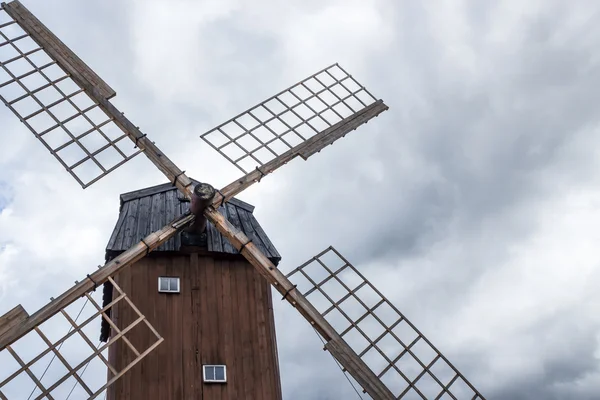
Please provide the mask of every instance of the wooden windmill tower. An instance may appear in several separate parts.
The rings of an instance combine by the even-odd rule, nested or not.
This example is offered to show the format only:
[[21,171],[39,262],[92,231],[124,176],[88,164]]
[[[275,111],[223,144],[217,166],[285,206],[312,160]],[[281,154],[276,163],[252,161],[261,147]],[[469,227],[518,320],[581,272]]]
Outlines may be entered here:
[[[0,318],[0,354],[8,354],[14,368],[0,370],[0,399],[20,398],[23,390],[12,383],[25,376],[35,386],[34,399],[62,399],[61,386],[70,381],[80,389],[80,398],[95,398],[105,393],[109,399],[280,399],[281,393],[269,287],[273,287],[290,305],[288,312],[298,311],[322,338],[324,347],[372,399],[480,399],[484,398],[433,344],[344,257],[331,246],[285,276],[278,268],[279,255],[252,215],[252,207],[233,197],[296,157],[306,159],[389,108],[374,97],[338,64],[327,67],[200,136],[245,174],[220,190],[192,180],[109,101],[116,93],[18,1],[12,1],[0,9],[0,99],[85,189],[141,152],[166,176],[168,184],[124,194],[119,218],[108,246],[106,263],[98,269],[90,269],[82,280],[31,316],[19,305]],[[61,346],[74,337],[81,337],[89,354],[74,362],[68,358]],[[109,379],[96,386],[83,373],[93,359],[105,363]],[[49,355],[64,367],[64,372],[50,377],[38,374],[35,366]],[[71,326],[67,334],[54,338],[47,334],[45,325],[61,317]],[[81,320],[69,314],[69,307],[82,299],[94,307],[93,314]],[[37,354],[21,354],[18,345],[34,339],[43,341],[45,348]],[[96,346],[85,330],[98,318],[102,318],[102,342]],[[96,301],[90,293],[104,283],[104,304]]]
[[[108,389],[107,399],[135,398],[131,394],[134,387],[139,399],[233,398],[281,399],[281,392],[270,286],[212,224],[197,224],[167,241],[133,266],[120,272],[115,280],[166,341],[141,361],[141,365],[133,369]],[[107,260],[114,258],[167,221],[176,219],[193,207],[171,183],[122,194],[119,218],[107,247]],[[258,245],[273,264],[277,265],[281,257],[253,214],[254,207],[233,197],[218,210]],[[118,370],[128,364],[136,355],[121,341],[109,349],[108,359]],[[118,327],[126,327],[137,317],[130,307],[118,305],[111,310],[111,318]],[[149,330],[135,330],[127,337],[135,348],[143,348],[151,337]],[[114,287],[109,283],[104,286],[104,307],[112,301]],[[101,340],[106,343],[110,338],[110,325],[103,319]]]

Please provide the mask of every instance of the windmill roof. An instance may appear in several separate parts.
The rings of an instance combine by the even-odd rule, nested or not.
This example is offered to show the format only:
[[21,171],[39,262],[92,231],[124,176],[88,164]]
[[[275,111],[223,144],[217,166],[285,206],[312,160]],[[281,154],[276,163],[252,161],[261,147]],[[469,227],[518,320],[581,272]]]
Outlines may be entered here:
[[[159,185],[126,193],[120,195],[121,203],[119,217],[106,248],[106,255],[107,259],[127,249],[151,233],[161,228],[168,223],[188,211],[190,204],[176,188],[170,183]],[[254,206],[240,200],[233,198],[219,208],[219,212],[227,218],[230,223],[242,231],[276,265],[282,258],[256,219],[253,214]],[[207,223],[207,251],[228,254],[239,254],[226,238],[221,235],[211,223]],[[158,247],[155,251],[179,251],[181,244],[181,232]]]

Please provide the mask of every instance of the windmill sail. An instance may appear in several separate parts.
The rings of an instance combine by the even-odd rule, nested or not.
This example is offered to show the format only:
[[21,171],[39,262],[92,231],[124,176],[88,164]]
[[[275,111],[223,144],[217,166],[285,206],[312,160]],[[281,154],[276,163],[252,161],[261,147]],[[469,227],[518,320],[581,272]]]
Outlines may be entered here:
[[[86,398],[93,399],[104,393],[105,389],[118,379],[159,345],[163,339],[111,277],[109,279],[117,293],[114,300],[105,307],[101,307],[91,294],[86,292],[84,296],[61,308],[59,313],[55,314],[16,342],[5,346],[0,355],[2,370],[0,377],[0,399],[24,398],[28,393],[30,399],[52,399],[67,398],[71,393],[77,398]],[[118,370],[108,361],[106,355],[108,348],[122,340],[130,353],[127,365]],[[112,320],[106,314],[106,310],[122,302],[138,317],[124,324],[122,329],[118,329]],[[128,333],[134,329],[148,329],[153,341],[145,348],[135,348],[127,338]],[[103,344],[89,338],[90,334],[97,331],[97,323],[102,317],[113,327],[113,335],[107,343]],[[24,321],[30,316],[19,306],[0,319],[9,318],[14,321]],[[107,367],[109,372],[109,379],[104,383],[96,377],[98,373],[104,373]],[[65,323],[71,328],[64,333]]]
[[324,317],[393,394],[396,398],[485,400],[483,396],[429,340],[347,260],[334,247],[330,247],[289,273],[287,277],[297,285],[297,289],[319,310]]
[[87,187],[139,154],[139,150],[135,149],[124,133],[89,94],[90,90],[95,90],[98,95],[107,100],[116,93],[18,1],[7,3],[3,3],[0,9],[0,99],[54,156],[82,187]]
[[265,174],[273,171],[261,168],[274,160],[284,158],[286,162],[298,155],[305,159],[389,108],[381,100],[377,100],[365,87],[360,84],[338,64],[333,64],[241,113],[203,134],[201,138],[244,173],[249,173],[257,168]]
[[[30,398],[40,399],[67,398],[67,393],[76,389],[80,390],[78,398],[95,398],[158,346],[164,340],[115,281],[111,278],[124,268],[128,267],[157,247],[171,238],[193,219],[192,215],[186,214],[178,218],[158,231],[152,233],[110,261],[106,265],[79,282],[31,316],[19,305],[0,318],[0,400],[11,399],[23,394],[25,384],[32,388]],[[125,343],[122,347],[128,350],[127,362],[118,370],[105,358],[106,349],[120,341]],[[103,307],[93,298],[92,291],[108,280],[116,291],[111,302]],[[97,332],[98,319],[104,319],[112,327],[112,335],[106,344],[95,343],[89,336],[89,332]],[[108,368],[108,379],[104,384],[94,386],[99,380],[95,377],[86,380],[83,375],[91,363],[102,362],[102,368]],[[120,329],[106,312],[118,303],[128,309],[133,318],[119,321]],[[143,348],[133,346],[126,336],[133,329],[145,329],[149,331],[146,336],[151,339],[146,342]],[[74,319],[72,313],[82,301],[86,301]],[[80,315],[88,303],[92,313]],[[59,366],[58,370],[48,370],[53,362]],[[70,325],[71,329],[64,335],[64,324]]]
[[388,109],[381,99],[377,100],[365,87],[361,85],[338,64],[333,64],[243,112],[203,134],[201,138],[245,174],[220,190],[220,196],[214,200],[221,203],[239,193],[298,156],[306,159]]

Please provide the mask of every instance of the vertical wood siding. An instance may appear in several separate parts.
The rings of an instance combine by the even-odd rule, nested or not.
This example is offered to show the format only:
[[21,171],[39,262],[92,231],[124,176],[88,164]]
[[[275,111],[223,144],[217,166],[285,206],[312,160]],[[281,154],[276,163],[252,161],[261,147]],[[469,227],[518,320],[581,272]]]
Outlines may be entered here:
[[[215,258],[193,254],[164,256],[156,255],[145,258],[116,277],[117,282],[165,339],[163,343],[110,388],[107,400],[151,400],[155,399],[166,400],[196,399],[215,400],[236,399],[281,400],[281,391],[270,287],[262,277],[242,258]],[[202,364],[226,364],[227,384],[203,384],[202,379]],[[181,294],[157,293],[158,276],[179,276],[181,283]],[[134,356],[123,341],[119,341],[109,351],[109,358],[118,368]],[[141,324],[126,335],[140,352],[150,344],[150,332]],[[131,310],[122,301],[113,312],[118,326],[125,326],[133,317]]]

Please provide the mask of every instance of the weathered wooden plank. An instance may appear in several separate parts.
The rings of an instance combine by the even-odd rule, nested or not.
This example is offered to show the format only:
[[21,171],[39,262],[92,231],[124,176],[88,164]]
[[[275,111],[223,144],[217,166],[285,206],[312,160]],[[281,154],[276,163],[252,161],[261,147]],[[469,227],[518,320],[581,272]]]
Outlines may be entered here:
[[[219,239],[220,239],[223,250],[223,252],[231,254],[237,254],[238,252],[237,250],[226,237],[227,236],[219,235]],[[219,211],[224,217],[228,219],[230,218],[229,213],[229,208],[227,207],[227,203],[221,207],[219,207]]]
[[242,225],[242,229],[244,232],[262,252],[270,258],[274,255],[268,250],[259,234],[255,230],[252,224],[253,215],[242,209],[237,209],[237,214]]
[[[248,331],[244,338],[248,340],[249,345],[245,345],[251,348],[258,345],[258,340],[259,332],[257,332],[256,319],[256,307],[257,297],[254,288],[254,281],[253,276],[255,272],[253,268],[244,263],[244,273],[245,289],[247,294],[246,301],[248,310],[247,313],[248,319],[246,320]],[[252,351],[247,353],[252,354],[246,358],[250,367],[250,374],[245,378],[253,382],[251,396],[247,398],[258,398],[262,397],[262,377],[259,373],[261,367],[260,358],[255,356]]]
[[[178,191],[173,191],[174,200],[175,206],[175,219],[184,213],[185,213],[183,205],[185,204],[189,207],[190,202],[181,202],[178,197]],[[181,235],[176,235],[173,239],[174,247],[174,251],[179,251],[181,247]]]
[[[180,343],[176,347],[172,345],[169,350],[170,354],[164,359],[168,373],[168,399],[181,399],[181,395],[177,396],[178,387],[177,383],[181,372],[177,370],[177,362],[180,358],[177,353],[181,352],[180,338],[181,332],[177,328],[177,318],[180,296],[179,294],[163,294],[167,302],[165,312],[165,320],[169,326],[168,331],[170,343]],[[172,257],[160,257],[165,259],[166,267],[166,271],[165,275],[171,277],[178,277],[179,275],[175,268],[176,258]]]
[[131,202],[128,208],[128,211],[124,223],[122,237],[122,243],[118,246],[122,249],[126,249],[130,247],[134,242],[134,237],[136,229],[138,214],[138,210],[139,200],[137,199]]
[[[200,297],[200,312],[203,317],[200,321],[200,325],[199,334],[200,332],[199,343],[201,348],[200,355],[200,361],[199,365],[201,369],[203,365],[210,363],[211,352],[210,345],[210,321],[209,316],[211,312],[208,306],[210,294],[209,292],[211,285],[208,280],[207,273],[207,257],[201,257],[199,260],[199,283],[201,288]],[[203,384],[202,387],[202,398],[209,398],[210,392],[209,393],[210,388]]]
[[206,224],[207,240],[207,250],[210,252],[222,252],[222,248],[220,238],[220,234],[212,224]]
[[202,298],[203,284],[201,272],[202,259],[197,253],[193,253],[191,260],[191,265],[193,273],[193,282],[195,282],[195,288],[192,294],[193,307],[195,313],[198,317],[194,322],[193,333],[193,337],[195,345],[195,356],[194,360],[196,368],[194,371],[195,383],[194,399],[202,398],[203,393],[202,374],[202,345],[201,341],[202,331],[201,319],[202,313]]
[[206,298],[206,305],[208,312],[203,316],[208,320],[208,324],[206,334],[208,341],[209,350],[206,359],[206,364],[216,364],[219,358],[218,347],[217,349],[218,339],[218,317],[217,300],[215,294],[215,289],[216,275],[215,266],[216,260],[212,257],[204,257],[204,265],[206,276],[207,289]]
[[[224,327],[225,323],[224,319],[225,315],[223,304],[223,291],[224,269],[223,265],[227,260],[217,259],[211,257],[214,266],[213,273],[214,278],[213,283],[214,302],[215,308],[213,320],[214,328],[212,332],[214,336],[213,344],[215,349],[215,357],[213,363],[226,365],[226,357],[225,346],[226,340]],[[216,387],[214,400],[220,400],[226,398],[226,385],[215,385]]]
[[[141,262],[140,268],[148,268],[148,294],[154,301],[148,301],[151,310],[149,316],[153,325],[158,330],[160,326],[160,333],[164,336],[165,331],[163,326],[159,325],[165,315],[161,314],[162,310],[160,306],[163,299],[157,294],[158,278],[163,273],[159,269],[159,265],[157,261],[159,257],[152,256],[144,258]],[[148,374],[153,377],[159,377],[163,366],[161,360],[161,356],[167,351],[166,346],[162,346],[163,353],[156,351],[151,354],[148,367]],[[159,379],[150,379],[148,383],[148,392],[156,394],[163,390],[164,386]]]
[[190,202],[186,202],[180,201],[180,204],[181,214],[184,214],[188,212],[190,208]]
[[252,205],[236,198],[231,198],[227,201],[231,204],[237,207],[237,208],[241,208],[250,213],[254,212],[255,207]]
[[[156,295],[154,305],[156,312],[157,323],[156,328],[159,329],[164,338],[166,343],[172,343],[170,323],[168,316],[170,312],[168,305],[168,294],[158,293],[158,277],[167,275],[167,257],[156,256],[152,258],[156,272],[156,280],[154,284],[156,289]],[[158,377],[158,398],[169,400],[170,398],[169,386],[170,372],[165,362],[166,357],[171,357],[171,351],[170,346],[164,346],[156,351],[157,363],[157,373],[154,377]]]
[[[174,191],[170,191],[164,192],[165,202],[165,217],[169,220],[175,218],[176,213],[175,209],[176,201],[176,191],[172,190]],[[177,206],[179,202],[177,199]]]
[[[147,291],[145,287],[147,286],[148,268],[138,263],[127,270],[126,272],[130,277],[130,289],[126,292],[134,304],[135,302],[142,313],[147,314],[149,310],[146,308],[150,305],[144,302],[147,297]],[[138,326],[127,335],[128,338],[138,351],[142,351],[149,347],[149,343],[150,339],[148,330],[144,324]],[[143,379],[136,379],[129,382],[132,396],[145,396],[144,390]],[[142,378],[144,373],[144,363],[142,362],[134,367],[128,372]],[[130,311],[133,320],[136,316],[134,310],[129,307]],[[141,204],[143,199],[140,199],[139,207],[141,212]],[[133,355],[131,360],[136,359]]]
[[29,315],[20,304],[15,307],[0,317],[0,336],[1,336],[15,326],[21,323],[27,319]]
[[[117,306],[119,309],[119,320],[120,324],[119,329],[122,330],[134,321],[133,309],[125,302],[120,301]],[[119,351],[121,351],[123,355],[117,368],[119,371],[126,367],[134,358],[134,354],[122,339],[118,341],[120,345]],[[131,293],[132,291],[133,279],[132,281],[133,275],[130,268],[119,275],[119,279],[118,284],[125,293]],[[121,391],[123,398],[131,397],[132,390],[131,381],[118,380],[121,384]],[[112,337],[115,333],[114,331]]]
[[138,207],[137,212],[137,222],[133,236],[135,241],[136,242],[142,239],[146,234],[146,233],[151,231],[149,227],[150,223],[150,211],[152,203],[151,197],[145,197],[139,199]]
[[232,317],[232,341],[234,354],[230,372],[228,379],[233,378],[235,383],[235,390],[230,393],[230,400],[243,398],[244,388],[243,382],[245,378],[243,364],[243,337],[241,333],[242,327],[242,322],[241,318],[237,318],[237,310],[242,310],[243,304],[243,300],[238,286],[244,281],[240,279],[240,260],[229,260],[231,296]]
[[227,215],[229,220],[232,224],[234,226],[238,229],[242,230],[242,226],[235,206],[229,203],[225,203],[225,206],[227,210]]
[[196,299],[196,295],[198,291],[197,273],[198,263],[198,253],[191,253],[187,259],[187,265],[182,275],[182,279],[187,281],[187,289],[182,292],[184,306],[183,313],[183,338],[182,342],[183,346],[183,400],[192,400],[196,398],[195,390],[197,385],[195,369],[197,368],[196,358],[197,344],[196,346],[197,322],[200,317],[195,306]]
[[[236,229],[243,231],[242,224],[237,211],[237,207],[228,202],[224,206],[226,210],[226,214],[228,219]],[[224,246],[224,248],[229,250],[228,252],[232,254],[237,254],[238,252],[232,245],[230,250],[228,246]],[[222,237],[222,241],[230,245],[229,241],[224,237]]]
[[235,349],[233,340],[235,333],[233,326],[233,321],[235,317],[233,311],[234,309],[232,301],[231,284],[231,260],[224,259],[220,261],[222,272],[222,293],[223,315],[223,330],[225,363],[229,369],[227,389],[227,396],[224,396],[224,399],[233,400],[237,399],[237,390],[236,392],[237,378],[234,367],[235,363]]
[[282,389],[281,384],[277,342],[272,297],[272,288],[267,284],[268,288],[266,292],[267,296],[267,300],[268,312],[267,316],[270,338],[269,342],[270,346],[270,353],[274,367],[273,373],[274,381],[274,398],[278,400],[282,400]]
[[243,379],[244,383],[243,388],[243,398],[255,398],[253,389],[254,385],[253,375],[252,344],[252,333],[250,329],[250,318],[252,318],[250,310],[250,305],[254,300],[248,290],[247,275],[248,266],[238,260],[237,265],[239,269],[236,272],[236,277],[238,296],[238,306],[246,311],[240,317],[241,329],[238,333],[241,337],[241,362],[243,370]]
[[261,392],[259,398],[269,399],[273,399],[273,386],[274,386],[272,374],[273,370],[269,359],[269,355],[267,349],[268,345],[267,341],[268,337],[268,333],[266,323],[266,314],[267,310],[264,290],[270,288],[266,286],[266,281],[252,268],[248,268],[252,276],[253,291],[255,292],[255,305],[256,309],[254,322],[258,336],[258,347],[259,357],[257,358],[259,374],[257,378],[261,380]]
[[193,388],[194,382],[194,378],[192,369],[194,368],[193,360],[195,356],[195,348],[192,336],[193,325],[196,317],[193,307],[192,300],[192,289],[195,285],[193,278],[192,264],[191,261],[192,255],[183,257],[178,268],[180,272],[182,305],[181,326],[181,341],[182,355],[181,366],[182,372],[180,382],[182,390],[181,400],[189,400],[194,399]]
[[[108,358],[109,362],[117,371],[120,370],[120,365],[121,359],[115,355],[122,353],[120,348],[122,340],[110,345],[108,352]],[[121,389],[122,381],[118,379],[114,384],[109,386],[106,394],[107,400],[113,400],[117,398],[121,395]],[[121,326],[121,320],[119,310],[119,304],[111,308],[111,313],[110,317],[114,324],[120,327]],[[121,273],[113,277],[113,279],[120,287],[120,275],[125,271],[121,269]],[[107,381],[113,378],[114,376],[110,369],[107,370]],[[112,296],[115,296],[117,291],[113,291]],[[109,335],[109,339],[112,335],[112,328]],[[111,298],[106,304],[110,303],[112,301],[112,297]]]
[[112,250],[116,248],[116,243],[120,239],[122,243],[121,231],[128,211],[129,203],[125,203],[120,207],[119,216],[117,222],[113,231],[106,247],[107,250]]
[[153,230],[162,225],[160,225],[161,221],[161,219],[156,217],[159,216],[160,210],[160,206],[162,199],[161,195],[160,194],[156,194],[151,197],[151,210],[150,225],[150,229]]
[[[176,198],[176,191],[168,191],[164,193],[165,201],[165,216],[166,220],[171,220],[176,218],[177,213],[175,207],[179,207],[179,202]],[[167,241],[164,245],[164,250],[169,251],[175,251],[179,250],[179,246],[176,245],[177,235],[171,240]]]
[[[157,293],[157,278],[154,277],[156,273],[154,269],[148,267],[144,261],[151,261],[152,257],[147,257],[133,267],[142,270],[139,282],[134,283],[140,286],[140,301],[135,303],[149,320],[152,316],[152,325],[155,326],[153,322],[156,319],[155,314],[155,306],[146,300],[153,298]],[[149,376],[155,372],[158,364],[157,358],[150,359],[148,356],[141,365],[143,376]],[[157,339],[145,325],[144,327],[145,334],[144,336],[145,340],[143,348],[147,348]],[[143,388],[141,394],[146,398],[150,398],[153,393],[151,385],[142,384]],[[152,207],[150,201],[149,207]],[[166,347],[164,344],[160,347]],[[158,332],[162,334],[163,331]]]
[[[158,194],[156,198],[152,202],[156,201],[158,206],[158,210],[156,214],[153,213],[152,218],[156,220],[156,224],[160,226],[166,221],[166,212],[165,214],[166,200],[164,195]],[[164,251],[166,242],[157,248],[160,251]]]
[[[116,354],[118,354],[118,342],[109,347],[108,354],[108,360],[111,366],[116,369],[118,361]],[[106,400],[114,400],[117,396],[117,388],[119,387],[120,381],[116,381],[113,385],[111,385],[107,388],[106,395]],[[118,311],[118,307],[113,307],[111,310],[111,318],[116,325],[119,326]],[[107,382],[115,376],[110,369],[107,368]],[[116,276],[112,279],[118,283],[118,276]]]
[[124,193],[120,195],[120,201],[124,203],[134,199],[153,195],[162,193],[168,191],[175,190],[171,182],[147,188],[140,189],[135,191]]
[[97,88],[100,93],[106,100],[116,95],[115,91],[104,81],[89,67],[70,49],[59,39],[24,6],[16,0],[4,5],[4,9],[12,18],[16,20],[19,24],[48,54],[52,58],[79,84],[83,83]]
[[257,234],[261,239],[268,251],[268,252],[272,258],[280,260],[282,255],[280,255],[270,239],[259,223],[255,218],[252,218],[251,221],[253,228]]

